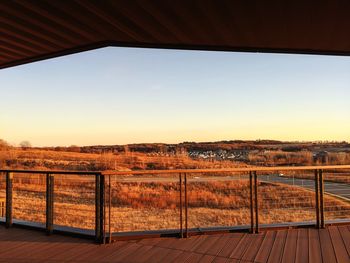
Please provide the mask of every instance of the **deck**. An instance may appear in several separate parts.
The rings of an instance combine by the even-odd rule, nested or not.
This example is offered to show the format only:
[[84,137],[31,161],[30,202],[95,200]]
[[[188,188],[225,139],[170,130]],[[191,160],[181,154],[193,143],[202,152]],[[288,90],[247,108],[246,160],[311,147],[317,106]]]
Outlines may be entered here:
[[197,236],[186,239],[168,238],[158,238],[133,241],[118,241],[112,244],[104,245],[98,245],[89,241],[82,239],[57,235],[48,236],[41,232],[17,228],[6,229],[4,226],[0,226],[0,262],[124,262],[192,262],[211,262],[215,263],[242,262],[342,262],[350,262],[350,226],[331,226],[321,230],[304,228],[296,229],[268,231],[256,234],[235,233]]

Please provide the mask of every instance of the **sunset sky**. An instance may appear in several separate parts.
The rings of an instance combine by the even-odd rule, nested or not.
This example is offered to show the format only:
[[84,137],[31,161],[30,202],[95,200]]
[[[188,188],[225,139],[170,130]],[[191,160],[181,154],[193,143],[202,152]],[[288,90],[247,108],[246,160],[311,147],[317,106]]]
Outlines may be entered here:
[[166,50],[127,48],[105,48],[97,50],[48,60],[7,69],[0,70],[0,138],[16,145],[26,139],[36,146],[117,144],[148,142],[160,142],[173,143],[185,141],[209,141],[241,139],[314,140],[350,140],[350,57],[221,52]]

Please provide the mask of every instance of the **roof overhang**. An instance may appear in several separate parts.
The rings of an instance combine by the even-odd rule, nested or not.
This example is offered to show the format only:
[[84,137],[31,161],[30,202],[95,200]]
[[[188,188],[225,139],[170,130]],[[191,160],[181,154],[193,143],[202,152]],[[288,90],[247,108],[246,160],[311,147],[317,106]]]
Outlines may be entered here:
[[350,55],[350,1],[344,0],[322,1],[286,1],[208,0],[150,1],[142,0],[122,1],[64,0],[60,1],[40,0],[15,0],[13,1],[0,1],[0,69],[27,63],[107,46],[118,46],[232,51],[267,52],[337,55]]

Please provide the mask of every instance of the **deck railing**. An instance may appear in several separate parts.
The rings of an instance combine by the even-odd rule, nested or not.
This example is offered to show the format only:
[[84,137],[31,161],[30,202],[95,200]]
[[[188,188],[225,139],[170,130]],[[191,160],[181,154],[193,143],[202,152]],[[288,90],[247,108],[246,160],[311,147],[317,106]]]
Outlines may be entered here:
[[[0,221],[10,228],[13,225],[41,229],[45,230],[49,234],[56,232],[67,234],[93,238],[98,242],[103,242],[103,227],[104,187],[101,172],[55,171],[27,170],[0,170],[0,174],[3,175],[0,181],[0,198],[5,196],[5,217]],[[85,227],[80,227],[84,221]]]
[[8,227],[15,225],[45,229],[48,234],[56,232],[92,237],[98,242],[106,242],[118,239],[159,236],[170,236],[187,237],[192,235],[225,231],[248,231],[255,234],[266,228],[279,227],[314,226],[321,229],[327,224],[338,224],[347,223],[350,218],[350,164],[338,166],[258,167],[223,169],[195,169],[89,172],[61,171],[0,170],[3,179],[0,183],[0,200],[5,197],[5,218],[1,221]]

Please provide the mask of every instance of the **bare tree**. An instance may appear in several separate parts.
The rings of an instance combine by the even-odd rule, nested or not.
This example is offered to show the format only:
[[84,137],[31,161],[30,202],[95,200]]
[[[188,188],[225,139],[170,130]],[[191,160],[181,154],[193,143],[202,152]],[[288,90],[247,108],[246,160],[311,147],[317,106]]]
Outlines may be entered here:
[[70,152],[78,152],[78,154],[81,150],[79,146],[75,145],[72,145],[70,146],[66,149]]
[[20,147],[24,150],[29,149],[27,148],[31,148],[31,143],[28,141],[23,141],[20,143]]
[[11,146],[4,140],[0,139],[0,150],[5,150],[9,148]]

